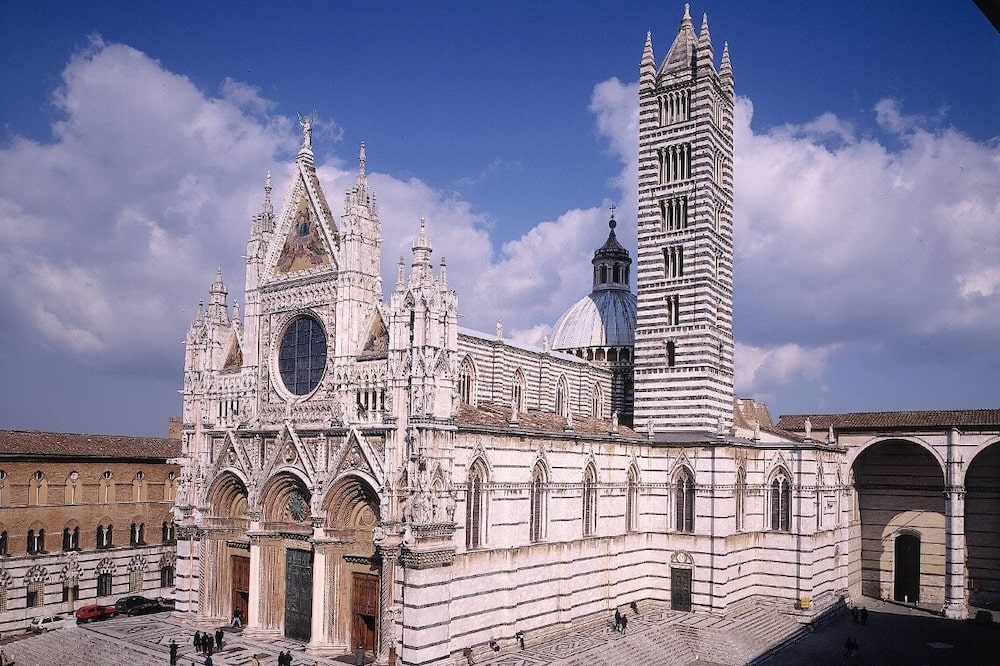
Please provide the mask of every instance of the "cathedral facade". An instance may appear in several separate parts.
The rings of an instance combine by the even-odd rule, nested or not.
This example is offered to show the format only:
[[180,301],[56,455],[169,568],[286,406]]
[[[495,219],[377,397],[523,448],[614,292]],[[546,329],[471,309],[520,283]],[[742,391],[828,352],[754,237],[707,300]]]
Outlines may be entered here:
[[[649,35],[641,58],[637,296],[629,291],[633,260],[616,239],[613,217],[607,243],[594,253],[593,292],[562,316],[542,349],[503,338],[458,327],[458,299],[443,258],[435,264],[427,226],[417,223],[409,266],[401,261],[387,299],[381,280],[381,229],[376,195],[367,183],[365,146],[341,215],[335,217],[316,174],[307,117],[293,179],[280,211],[273,210],[269,181],[247,247],[244,310],[231,305],[220,274],[188,333],[184,375],[183,462],[177,496],[177,610],[197,621],[226,621],[239,614],[249,636],[298,638],[315,654],[342,654],[362,645],[382,663],[427,664],[451,661],[493,639],[508,642],[520,632],[554,632],[586,617],[634,603],[661,602],[677,609],[720,613],[767,598],[805,621],[862,593],[892,597],[898,537],[916,574],[906,574],[905,594],[959,614],[968,602],[962,520],[964,464],[986,450],[996,458],[999,414],[989,412],[964,423],[924,424],[953,433],[931,443],[903,428],[886,435],[876,418],[867,431],[852,429],[846,417],[789,418],[776,425],[763,405],[733,394],[733,74],[726,46],[717,69],[706,17],[697,32],[686,9],[675,39],[658,66]],[[918,461],[910,500],[884,489],[899,447]],[[984,520],[996,522],[996,465],[980,465],[978,506]],[[997,584],[997,553],[985,535],[977,549],[984,586]]]

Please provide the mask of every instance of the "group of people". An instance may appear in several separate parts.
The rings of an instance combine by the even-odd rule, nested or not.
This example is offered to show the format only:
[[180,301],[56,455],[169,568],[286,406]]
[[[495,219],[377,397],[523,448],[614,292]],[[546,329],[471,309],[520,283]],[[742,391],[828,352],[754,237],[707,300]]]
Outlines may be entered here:
[[624,635],[626,632],[628,622],[628,618],[616,607],[614,619],[614,627],[616,631]]
[[221,650],[224,642],[224,632],[222,628],[218,628],[214,635],[214,640],[212,633],[196,631],[193,638],[193,644],[196,651],[206,655],[211,656],[214,650]]
[[857,624],[866,625],[868,617],[868,610],[864,607],[859,608],[855,606],[852,610],[853,623]]

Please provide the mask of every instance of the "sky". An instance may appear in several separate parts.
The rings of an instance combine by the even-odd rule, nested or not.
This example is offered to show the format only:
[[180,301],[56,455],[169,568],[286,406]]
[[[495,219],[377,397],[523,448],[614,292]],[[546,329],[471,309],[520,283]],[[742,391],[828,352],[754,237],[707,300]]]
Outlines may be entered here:
[[[356,174],[359,145],[365,141],[369,182],[377,194],[384,237],[382,273],[389,286],[424,217],[436,262],[445,256],[464,327],[493,332],[499,319],[507,337],[538,345],[564,310],[591,291],[590,258],[607,237],[609,209],[614,204],[618,238],[635,256],[638,71],[647,31],[658,63],[665,57],[684,12],[683,2],[390,2],[380,3],[5,1],[0,39],[0,428],[165,436],[168,416],[180,414],[185,334],[219,269],[234,301],[242,304],[245,250],[252,216],[261,207],[265,174],[273,173],[275,206],[281,206],[301,136],[296,114],[318,113],[313,145],[321,181],[335,214]],[[707,12],[717,61],[727,41],[737,86],[734,169],[736,393],[767,402],[773,415],[895,410],[997,408],[1000,393],[1000,36],[972,2],[722,2],[691,4],[696,29]]]

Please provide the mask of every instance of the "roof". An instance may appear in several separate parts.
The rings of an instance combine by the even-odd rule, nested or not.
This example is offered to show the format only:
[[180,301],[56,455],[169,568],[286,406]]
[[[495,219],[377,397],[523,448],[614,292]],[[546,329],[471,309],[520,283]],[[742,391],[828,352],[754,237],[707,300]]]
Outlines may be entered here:
[[553,349],[571,349],[595,347],[633,347],[636,324],[637,303],[635,295],[628,291],[620,290],[595,290],[594,292],[576,302],[559,318],[554,327],[551,342]]
[[[611,435],[612,424],[610,420],[576,415],[572,415],[573,429],[566,432],[567,418],[558,414],[533,410],[518,413],[518,421],[516,425],[508,422],[512,414],[510,406],[503,406],[491,403],[472,406],[466,403],[460,403],[457,419],[459,426],[466,425],[509,429],[513,431],[537,431],[555,433],[567,432],[579,435],[607,437]],[[617,435],[625,439],[633,439],[640,438],[639,433],[624,425],[619,425]]]
[[0,432],[0,456],[33,456],[67,458],[73,457],[145,459],[165,459],[179,457],[181,453],[181,441],[162,438],[30,431],[4,430]]
[[821,415],[782,415],[779,420],[778,427],[786,430],[797,431],[805,431],[804,421],[808,418],[814,430],[827,429],[832,425],[837,430],[853,429],[864,430],[900,428],[952,428],[985,427],[1000,428],[1000,409],[980,409],[974,410],[901,411],[885,412],[865,412]]

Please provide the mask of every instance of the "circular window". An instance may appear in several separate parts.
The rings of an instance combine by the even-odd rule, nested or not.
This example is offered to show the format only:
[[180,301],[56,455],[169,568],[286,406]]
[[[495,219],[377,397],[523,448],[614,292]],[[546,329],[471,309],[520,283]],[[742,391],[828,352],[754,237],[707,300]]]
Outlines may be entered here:
[[294,319],[284,333],[280,343],[278,358],[278,369],[285,387],[294,395],[305,395],[317,387],[324,371],[327,355],[327,346],[325,332],[317,320],[307,315]]

